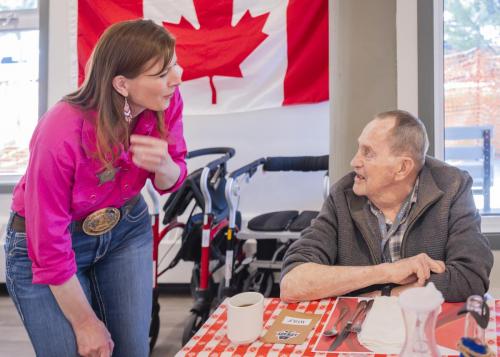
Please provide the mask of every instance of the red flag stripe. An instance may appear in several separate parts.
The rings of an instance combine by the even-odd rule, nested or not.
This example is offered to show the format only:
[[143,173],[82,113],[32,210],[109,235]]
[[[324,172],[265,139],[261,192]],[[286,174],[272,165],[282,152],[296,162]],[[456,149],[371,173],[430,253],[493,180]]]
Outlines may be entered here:
[[109,0],[105,1],[85,0],[78,0],[78,60],[78,83],[80,84],[84,81],[85,66],[97,41],[107,27],[116,22],[127,20],[135,19],[143,17],[143,0]]
[[284,105],[318,102],[328,100],[328,0],[289,0],[287,11],[287,42],[288,64],[284,82]]

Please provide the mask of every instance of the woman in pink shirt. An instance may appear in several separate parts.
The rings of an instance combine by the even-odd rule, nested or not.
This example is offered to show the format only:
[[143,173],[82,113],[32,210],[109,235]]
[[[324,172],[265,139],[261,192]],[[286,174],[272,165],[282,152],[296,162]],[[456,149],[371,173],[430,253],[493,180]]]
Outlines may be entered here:
[[186,178],[186,149],[182,126],[182,101],[178,88],[182,76],[176,62],[173,37],[162,27],[146,20],[119,22],[107,29],[98,42],[89,61],[85,82],[77,91],[67,96],[47,112],[40,121],[30,142],[30,158],[26,173],[15,188],[6,242],[7,271],[7,287],[28,332],[37,356],[145,356],[149,354],[148,337],[152,297],[152,234],[147,206],[140,192],[148,177],[160,193],[175,191]]

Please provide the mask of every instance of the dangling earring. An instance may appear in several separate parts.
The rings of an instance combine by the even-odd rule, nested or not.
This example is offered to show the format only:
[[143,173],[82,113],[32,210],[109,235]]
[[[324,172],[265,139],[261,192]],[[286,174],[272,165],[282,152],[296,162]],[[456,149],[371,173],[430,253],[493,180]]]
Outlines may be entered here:
[[132,116],[131,109],[127,100],[127,97],[124,97],[125,101],[124,102],[124,107],[123,109],[124,117],[125,120],[129,125],[132,120]]

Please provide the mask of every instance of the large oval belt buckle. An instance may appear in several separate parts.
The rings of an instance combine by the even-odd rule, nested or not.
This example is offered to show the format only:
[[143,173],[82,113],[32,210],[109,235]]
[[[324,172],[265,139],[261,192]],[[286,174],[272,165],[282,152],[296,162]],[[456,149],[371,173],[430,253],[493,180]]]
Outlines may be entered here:
[[96,211],[87,216],[84,221],[82,227],[83,230],[87,235],[96,236],[109,232],[118,222],[120,219],[120,210],[116,208],[111,207],[107,208],[104,208]]

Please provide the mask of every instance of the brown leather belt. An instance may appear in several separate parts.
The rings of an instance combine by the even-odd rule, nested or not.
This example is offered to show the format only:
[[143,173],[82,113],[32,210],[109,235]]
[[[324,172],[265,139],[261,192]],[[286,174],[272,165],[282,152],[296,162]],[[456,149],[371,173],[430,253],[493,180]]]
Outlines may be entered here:
[[[25,218],[15,213],[11,223],[11,227],[14,231],[23,233],[26,232]],[[139,194],[129,200],[123,205],[119,208],[120,214],[121,212],[120,218],[126,216],[130,212],[140,199],[141,195]],[[82,232],[84,231],[83,227],[84,223],[87,218],[81,220],[72,222],[72,228],[74,232]]]

